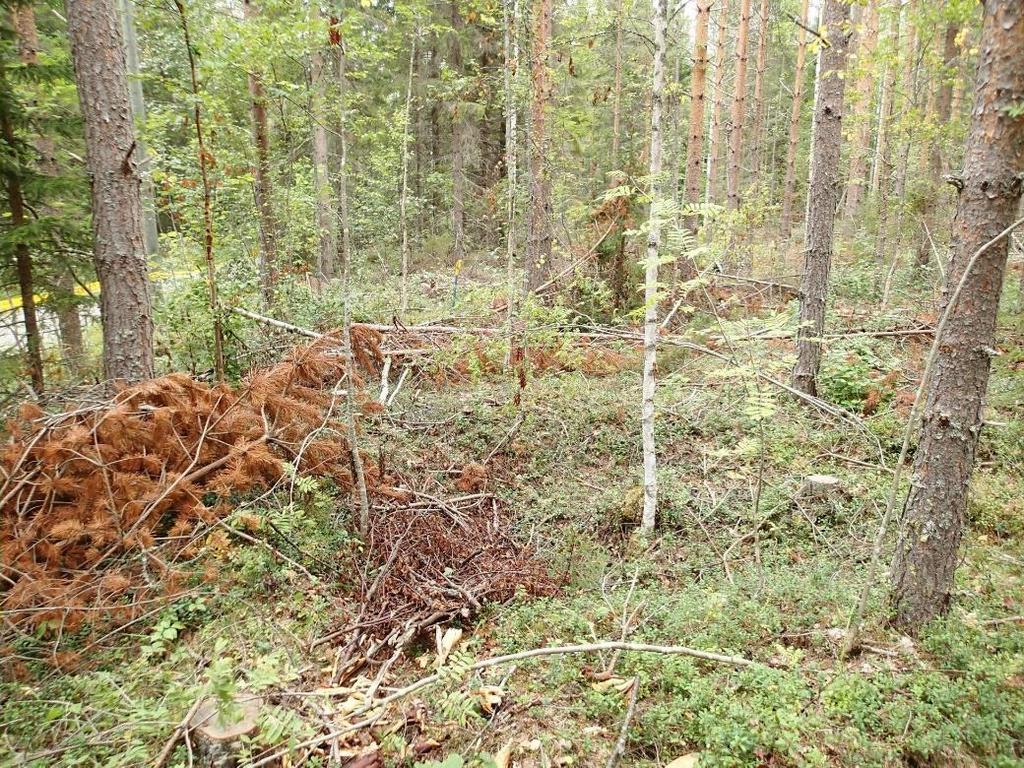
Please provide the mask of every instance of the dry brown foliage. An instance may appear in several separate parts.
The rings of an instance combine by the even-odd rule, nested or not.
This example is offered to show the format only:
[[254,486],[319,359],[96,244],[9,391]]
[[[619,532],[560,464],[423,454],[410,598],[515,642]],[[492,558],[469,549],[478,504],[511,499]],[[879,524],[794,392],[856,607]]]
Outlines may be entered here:
[[[100,619],[116,623],[135,619],[159,598],[181,590],[176,564],[199,549],[197,542],[228,509],[230,497],[270,487],[282,479],[288,461],[300,472],[333,478],[342,487],[351,486],[350,453],[341,428],[333,423],[341,398],[334,389],[345,381],[345,367],[338,337],[329,337],[294,349],[282,362],[252,374],[238,387],[209,384],[179,372],[124,388],[108,400],[49,417],[34,405],[25,405],[8,426],[9,439],[0,451],[0,579],[0,604],[10,625],[27,628],[45,627],[64,633]],[[363,369],[375,370],[380,362],[380,333],[357,326],[352,328],[353,354]],[[386,496],[390,492],[367,461],[367,483],[371,490]]]

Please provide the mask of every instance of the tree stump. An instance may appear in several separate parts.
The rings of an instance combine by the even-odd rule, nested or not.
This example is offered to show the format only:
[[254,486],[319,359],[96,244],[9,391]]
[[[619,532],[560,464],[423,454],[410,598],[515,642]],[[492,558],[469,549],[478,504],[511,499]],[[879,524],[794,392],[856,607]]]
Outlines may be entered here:
[[803,485],[800,492],[800,496],[807,498],[818,499],[830,499],[841,495],[844,491],[842,484],[839,478],[831,475],[817,474],[805,476]]
[[214,697],[207,697],[196,711],[189,723],[189,727],[196,754],[196,765],[200,768],[237,768],[242,736],[252,736],[258,728],[258,719],[263,702],[261,698],[252,694],[239,693],[235,695],[235,706],[237,719],[226,722],[222,721],[218,708],[218,700]]

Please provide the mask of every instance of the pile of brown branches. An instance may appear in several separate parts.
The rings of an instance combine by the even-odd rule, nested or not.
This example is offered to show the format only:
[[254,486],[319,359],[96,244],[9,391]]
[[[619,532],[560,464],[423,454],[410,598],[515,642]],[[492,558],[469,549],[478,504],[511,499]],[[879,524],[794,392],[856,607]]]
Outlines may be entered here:
[[484,604],[506,602],[520,591],[531,596],[553,595],[558,586],[533,548],[516,540],[497,498],[487,493],[474,493],[444,500],[433,498],[386,509],[379,508],[373,519],[365,553],[367,573],[375,575],[364,583],[359,594],[360,615],[353,624],[322,638],[320,642],[347,636],[347,657],[358,661],[341,675],[347,676],[366,661],[379,661],[382,649],[391,648],[397,653],[429,626],[471,618]]
[[[184,374],[173,374],[122,389],[110,399],[95,401],[50,417],[28,404],[8,427],[10,438],[0,453],[0,603],[8,626],[72,631],[87,621],[131,622],[158,593],[173,593],[181,579],[176,567],[184,557],[193,557],[202,534],[228,511],[230,498],[272,486],[284,477],[287,461],[300,473],[331,477],[343,488],[351,485],[351,456],[341,425],[335,423],[341,386],[358,386],[359,382],[345,382],[345,362],[338,336],[327,336],[310,345],[298,347],[280,363],[251,375],[238,388],[202,382]],[[355,326],[352,333],[354,355],[361,366],[373,370],[380,364],[380,333]],[[390,491],[368,461],[366,483],[385,497]],[[375,402],[365,402],[363,408],[380,408]]]

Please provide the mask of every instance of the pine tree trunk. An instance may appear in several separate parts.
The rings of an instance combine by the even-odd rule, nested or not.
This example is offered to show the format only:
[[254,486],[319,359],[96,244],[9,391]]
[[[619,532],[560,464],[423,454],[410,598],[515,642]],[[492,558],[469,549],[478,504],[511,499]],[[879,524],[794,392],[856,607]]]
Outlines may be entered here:
[[[887,184],[891,175],[892,167],[889,155],[890,129],[893,114],[893,99],[896,77],[896,68],[891,61],[886,61],[881,81],[875,151],[870,182],[870,193],[872,197],[879,198],[883,183]],[[899,53],[901,8],[897,8],[893,19],[889,42],[885,49],[894,56]],[[888,197],[878,199],[879,211],[884,213]],[[887,196],[887,192],[882,193]]]
[[[934,103],[935,119],[941,135],[949,124],[952,115],[953,85],[957,75],[956,62],[959,53],[957,41],[960,31],[960,25],[952,21],[946,28],[944,36],[943,56],[944,64],[943,73]],[[939,182],[944,171],[943,142],[939,136],[932,143],[930,157],[930,169],[933,182]]]
[[[145,124],[146,112],[135,27],[133,7],[134,0],[121,0],[121,13],[124,38],[130,101],[134,120],[139,124]],[[152,179],[150,173],[143,173],[141,191],[143,215],[143,240],[147,255],[157,254],[159,247],[159,239],[157,217]],[[149,161],[147,148],[141,140],[137,138],[137,150],[140,167],[146,167]]]
[[621,170],[619,166],[620,152],[620,125],[622,78],[622,60],[624,15],[623,0],[616,0],[616,28],[613,85],[612,144],[612,170]]
[[327,107],[325,65],[322,44],[315,44],[311,54],[310,67],[313,106],[312,113],[312,157],[315,191],[315,206],[314,217],[317,230],[317,272],[320,281],[331,281],[336,275],[336,249],[333,204],[330,185],[330,157],[327,130],[325,122]]
[[716,198],[716,180],[721,151],[722,113],[724,98],[724,85],[726,42],[726,32],[730,0],[723,0],[718,11],[716,28],[712,111],[709,134],[709,143],[707,161],[706,192],[705,196],[708,203],[713,202]]
[[764,82],[767,69],[767,49],[769,26],[769,0],[761,0],[759,15],[759,26],[754,91],[753,95],[755,108],[752,132],[753,154],[752,152],[751,168],[756,178],[760,180],[760,174],[762,163],[765,114]]
[[533,47],[531,59],[532,98],[530,128],[530,206],[528,226],[527,261],[528,286],[531,291],[546,282],[551,270],[552,246],[550,184],[546,160],[548,144],[547,115],[551,89],[548,61],[548,49],[551,33],[551,0],[533,0],[532,12],[533,20]]
[[945,137],[948,126],[955,112],[953,110],[954,79],[959,81],[956,61],[959,54],[957,40],[960,30],[959,23],[952,22],[945,28],[943,51],[944,66],[941,80],[935,95],[933,107],[935,123],[939,134],[933,137],[928,153],[928,180],[936,191],[927,197],[924,204],[924,209],[921,213],[922,225],[917,248],[917,265],[923,267],[929,262],[931,254],[931,243],[927,233],[934,230],[937,224],[935,217],[940,187],[947,163],[944,157]]
[[[462,103],[462,94],[458,94],[452,117],[452,214],[453,260],[457,264],[465,259],[465,201],[467,181],[465,168],[468,139],[467,133],[468,123]],[[463,24],[457,3],[453,0],[450,5],[452,30],[450,38],[449,59],[448,64],[458,77],[462,75],[463,62],[461,36]]]
[[[74,297],[74,280],[69,270],[60,270],[57,275],[53,291],[55,299],[53,310],[57,318],[63,362],[71,374],[77,373],[84,354],[84,349],[81,319]],[[39,41],[33,5],[15,5],[11,10],[12,24],[16,35],[20,62],[27,67],[38,66]],[[39,174],[54,177],[59,173],[56,157],[55,142],[48,136],[38,135],[33,143],[38,156],[36,162]],[[51,214],[53,210],[44,205],[44,210]]]
[[856,56],[860,74],[857,79],[851,101],[851,113],[855,120],[853,140],[850,152],[849,176],[846,193],[844,214],[846,218],[853,218],[859,210],[864,196],[872,131],[871,121],[869,117],[874,88],[873,58],[877,46],[878,28],[878,15],[877,0],[869,0],[863,27],[860,32]]
[[896,625],[913,633],[948,607],[967,513],[967,497],[983,415],[999,300],[1007,263],[1008,237],[1000,236],[1014,220],[1020,203],[1024,170],[1024,119],[1013,112],[1024,100],[1024,3],[1001,0],[985,0],[974,106],[953,227],[953,245],[944,302],[956,299],[954,286],[963,284],[938,348],[929,384],[913,475],[892,570],[892,619]]
[[656,358],[658,335],[658,258],[660,239],[659,205],[660,199],[659,179],[662,171],[662,127],[666,50],[666,32],[668,19],[667,0],[652,0],[652,22],[654,30],[654,46],[653,79],[651,94],[651,131],[649,176],[651,180],[649,225],[645,271],[645,307],[641,426],[642,430],[644,496],[641,529],[646,532],[653,531],[656,519],[657,494],[655,427]]
[[821,338],[824,328],[825,308],[832,255],[834,226],[840,191],[840,157],[845,84],[844,72],[849,36],[847,29],[851,7],[843,0],[824,0],[822,20],[830,44],[818,51],[809,181],[804,267],[801,281],[799,325],[797,341],[797,360],[793,374],[793,386],[805,394],[816,395],[816,382],[821,356]]
[[[885,264],[885,256],[888,246],[888,233],[890,217],[890,208],[889,203],[892,190],[894,164],[890,154],[896,70],[893,62],[888,62],[882,82],[877,132],[876,151],[871,180],[871,193],[875,198],[878,215],[875,250],[876,265],[883,269]],[[898,55],[901,41],[901,22],[902,6],[896,9],[891,37],[893,55]]]
[[[805,26],[799,26],[797,31],[798,43],[790,116],[785,178],[783,193],[782,212],[780,225],[782,238],[789,238],[793,221],[793,203],[795,194],[796,174],[796,159],[799,140],[800,120],[802,114],[807,42]],[[808,24],[809,0],[803,0],[800,20],[803,25]]]
[[141,179],[134,154],[136,150],[121,33],[112,0],[66,0],[67,21],[80,105],[84,123],[88,170],[91,178],[95,268],[101,287],[101,309],[105,376],[110,379],[137,380],[153,376],[153,328],[150,292],[142,232]]
[[506,219],[505,226],[506,248],[506,326],[509,342],[506,366],[510,366],[512,351],[512,334],[518,298],[516,274],[516,203],[518,188],[518,110],[514,85],[518,79],[519,53],[519,23],[520,11],[519,0],[503,0],[504,30],[504,60],[503,76],[506,129],[505,155],[506,177]]
[[894,193],[897,200],[902,201],[905,195],[911,148],[915,141],[917,131],[914,117],[918,114],[917,64],[919,60],[919,38],[917,26],[914,19],[916,0],[908,0],[905,8],[907,17],[904,26],[908,43],[902,48],[903,66],[900,91],[903,120],[903,134],[895,170]]
[[399,311],[401,316],[405,315],[408,309],[409,255],[409,230],[407,210],[408,204],[410,151],[409,147],[410,131],[412,124],[412,101],[414,68],[418,30],[414,30],[411,45],[407,79],[402,146],[402,161],[400,203],[401,251],[400,306]]
[[[712,0],[698,0],[694,42],[693,64],[690,88],[690,109],[685,178],[685,203],[692,205],[700,204],[703,175],[702,171],[704,143],[705,90],[708,59],[708,32]],[[699,224],[699,218],[691,215],[687,220],[687,227],[696,234]]]
[[[259,221],[260,246],[258,272],[264,303],[269,306],[273,303],[273,297],[278,267],[277,242],[278,235],[276,218],[274,212],[270,160],[270,143],[265,94],[261,75],[256,72],[249,72],[247,76],[253,136],[256,154],[256,162],[254,168],[254,195]],[[244,17],[248,20],[254,19],[257,13],[251,0],[243,0]]]
[[[44,389],[44,381],[42,357],[42,339],[37,320],[32,260],[28,245],[23,242],[17,242],[14,248],[17,279],[20,293],[27,346],[27,366],[33,390],[40,395]],[[10,214],[10,227],[16,230],[26,225],[25,209],[20,174],[17,164],[8,160],[5,174]],[[17,158],[17,141],[12,120],[8,98],[4,96],[0,101],[0,132],[7,147],[8,158]],[[6,92],[8,86],[4,72],[0,68],[0,83]]]
[[727,192],[727,207],[732,210],[738,210],[740,203],[740,175],[742,155],[746,97],[746,77],[748,58],[748,44],[751,0],[740,0],[740,15],[736,49],[736,60],[728,155]]

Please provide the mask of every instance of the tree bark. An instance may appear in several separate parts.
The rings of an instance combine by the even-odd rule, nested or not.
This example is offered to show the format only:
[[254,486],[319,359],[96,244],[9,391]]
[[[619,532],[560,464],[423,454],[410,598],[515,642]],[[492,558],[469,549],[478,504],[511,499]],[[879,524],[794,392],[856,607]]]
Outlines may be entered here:
[[[146,112],[135,26],[133,8],[134,0],[121,0],[121,15],[124,38],[130,100],[133,117],[136,123],[144,125],[146,120]],[[147,255],[157,254],[159,247],[159,235],[154,193],[151,175],[147,172],[142,172],[141,196],[143,203],[143,240]],[[137,151],[140,167],[147,168],[149,161],[148,152],[143,141],[137,137]]]
[[[469,140],[467,134],[468,123],[463,106],[463,94],[459,94],[452,113],[452,214],[453,260],[457,266],[465,257],[465,200],[467,183],[465,166]],[[450,3],[452,32],[450,37],[449,64],[458,77],[462,75],[463,65],[461,34],[463,23],[456,0]]]
[[796,174],[796,158],[799,140],[800,121],[802,113],[807,44],[805,27],[808,23],[809,7],[809,0],[803,0],[800,21],[797,30],[797,54],[793,85],[783,197],[780,227],[782,238],[789,238],[793,221],[793,203],[795,194]]
[[551,33],[551,0],[533,0],[532,10],[533,22],[533,47],[531,59],[532,100],[530,116],[530,205],[528,229],[527,258],[528,287],[531,291],[546,282],[550,273],[552,253],[552,216],[550,194],[550,183],[546,160],[548,144],[547,125],[547,114],[551,88],[548,57],[548,50]]
[[759,26],[754,91],[753,95],[755,108],[752,132],[753,151],[751,165],[755,178],[759,178],[762,164],[765,114],[764,82],[767,69],[767,47],[769,27],[769,0],[761,0],[759,15]]
[[1024,118],[1015,112],[1024,100],[1024,3],[1001,0],[985,0],[974,104],[954,222],[952,256],[943,302],[950,302],[962,281],[959,298],[949,315],[948,324],[938,349],[928,390],[914,472],[892,570],[892,622],[911,633],[948,608],[967,511],[967,495],[974,462],[990,368],[997,312],[1008,254],[1008,237],[999,237],[1013,221],[1020,203],[1024,170]]
[[706,192],[705,196],[708,203],[713,202],[716,198],[716,179],[721,150],[722,109],[724,98],[724,88],[726,33],[730,0],[723,0],[718,11],[716,29],[712,113],[709,134],[709,143],[707,161]]
[[518,175],[518,111],[514,86],[518,79],[519,53],[519,25],[520,11],[519,0],[503,0],[504,30],[503,48],[505,61],[503,70],[504,104],[506,127],[505,158],[506,174],[506,220],[505,224],[506,252],[506,327],[509,343],[506,359],[506,368],[510,365],[512,357],[512,334],[518,298],[516,271],[516,206]]
[[918,266],[924,267],[929,262],[931,253],[931,244],[926,227],[933,231],[936,225],[935,216],[937,208],[937,199],[940,195],[943,174],[947,172],[947,163],[945,159],[945,138],[948,126],[954,114],[953,105],[954,80],[958,80],[957,60],[959,53],[957,41],[960,31],[960,23],[952,22],[947,25],[944,33],[943,58],[943,71],[939,86],[936,92],[933,105],[937,134],[933,137],[929,148],[927,170],[928,180],[936,191],[926,199],[921,216],[923,223],[919,237],[916,259]]
[[844,213],[846,218],[853,218],[859,210],[863,200],[866,182],[869,150],[871,142],[872,130],[871,121],[868,115],[872,101],[874,86],[873,58],[877,46],[878,28],[878,15],[877,0],[868,0],[864,24],[860,32],[856,57],[858,66],[859,74],[855,84],[851,108],[861,113],[856,119],[852,146],[850,152],[849,178],[847,186]]
[[623,0],[616,0],[616,27],[614,69],[612,129],[612,170],[619,170],[620,144],[620,125],[622,78],[622,60],[624,16]]
[[[701,199],[703,153],[704,147],[704,127],[706,78],[708,59],[708,32],[712,0],[698,0],[695,28],[693,64],[690,88],[690,108],[685,179],[685,202],[690,205],[698,205]],[[696,234],[699,224],[699,217],[690,215],[687,219],[687,227]]]
[[[890,134],[890,126],[892,115],[893,95],[896,73],[892,62],[887,60],[884,65],[884,71],[881,80],[877,121],[875,150],[869,188],[873,197],[878,195],[883,179],[891,169],[889,167],[888,147]],[[890,44],[886,46],[886,53],[895,56],[899,51],[900,25],[900,9],[897,8],[890,34]],[[893,0],[898,3],[902,0]]]
[[337,251],[330,180],[330,159],[327,129],[325,124],[327,107],[325,65],[322,41],[314,44],[310,62],[313,107],[312,112],[312,156],[315,190],[315,224],[318,232],[317,270],[320,281],[331,281],[335,276]]
[[408,309],[409,253],[409,231],[407,209],[408,205],[410,149],[409,144],[412,121],[412,102],[414,65],[416,58],[416,45],[418,34],[418,28],[413,33],[411,45],[407,79],[402,146],[402,161],[400,203],[401,251],[400,300],[399,314],[404,317]]
[[932,142],[930,157],[930,169],[933,181],[939,181],[945,169],[942,135],[949,124],[952,114],[953,87],[956,74],[956,62],[959,55],[957,41],[960,31],[960,24],[952,21],[946,28],[944,36],[943,57],[943,75],[934,101],[935,118],[940,134]]
[[[72,374],[77,373],[84,354],[81,320],[77,305],[74,300],[74,280],[69,270],[59,269],[53,289],[54,301],[52,307],[57,319],[63,363]],[[20,63],[27,67],[38,66],[39,41],[33,5],[16,5],[11,8],[12,25],[16,36]],[[60,172],[57,164],[55,143],[49,136],[39,135],[32,141],[37,154],[36,163],[39,174],[54,177]],[[54,213],[53,209],[44,205],[44,210],[49,215]]]
[[727,207],[732,210],[738,210],[740,203],[740,174],[742,155],[746,97],[746,77],[748,58],[748,43],[751,0],[740,0],[740,16],[736,47],[736,60],[728,154],[729,160],[727,179]]
[[[254,194],[259,222],[260,245],[258,271],[264,303],[269,307],[272,303],[278,268],[277,242],[278,234],[276,217],[274,211],[270,159],[270,143],[265,94],[261,75],[257,72],[248,72],[247,83],[249,93],[253,140],[256,154],[256,161],[253,169],[254,177]],[[243,11],[245,19],[251,21],[258,15],[251,0],[243,0]]]
[[[32,388],[38,395],[44,391],[44,378],[42,358],[42,339],[37,320],[32,259],[27,243],[19,242],[14,247],[17,277],[21,300],[23,321],[25,329],[27,353],[26,360]],[[18,144],[12,120],[8,98],[4,96],[0,101],[0,130],[9,155],[5,174],[10,214],[10,226],[14,231],[26,224],[24,199],[22,190],[20,170],[12,159],[18,157]],[[0,83],[7,92],[6,76],[0,68]]]
[[658,335],[658,258],[660,239],[660,177],[662,170],[662,127],[666,50],[666,34],[668,19],[667,0],[652,0],[652,22],[654,30],[654,47],[653,80],[651,94],[651,131],[649,176],[651,180],[649,224],[645,270],[645,311],[641,425],[642,429],[644,502],[640,529],[645,532],[653,531],[656,519],[657,494],[655,426],[656,358]]
[[848,26],[850,7],[845,0],[824,0],[821,22],[830,45],[818,51],[812,136],[804,267],[801,282],[799,324],[797,343],[797,360],[793,374],[793,387],[809,395],[816,395],[816,377],[819,369],[829,273],[831,264],[834,226],[840,191],[839,173],[845,84],[844,72],[849,38]]
[[[896,79],[896,67],[894,61],[887,61],[882,81],[876,138],[876,149],[870,185],[871,194],[875,199],[878,212],[878,223],[876,235],[875,258],[879,267],[884,267],[886,250],[888,245],[889,207],[889,200],[892,187],[894,164],[890,155],[890,148],[893,117],[893,108]],[[898,56],[900,50],[902,5],[896,7],[891,33],[891,56]]]
[[123,43],[112,0],[67,0],[66,6],[69,37],[85,131],[88,170],[91,177],[95,268],[101,287],[101,309],[105,376],[110,379],[137,380],[153,376],[153,328],[149,281],[142,234],[141,179],[135,156],[136,146],[130,109]]

